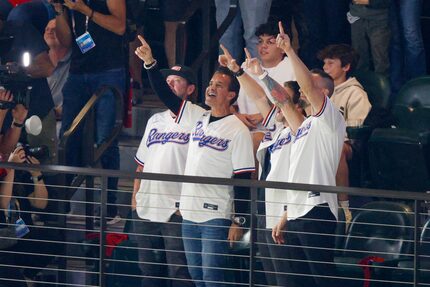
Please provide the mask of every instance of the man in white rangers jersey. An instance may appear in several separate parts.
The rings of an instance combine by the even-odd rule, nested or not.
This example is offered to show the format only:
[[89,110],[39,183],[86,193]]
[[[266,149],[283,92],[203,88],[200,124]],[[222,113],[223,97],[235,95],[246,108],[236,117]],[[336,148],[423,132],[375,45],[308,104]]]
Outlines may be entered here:
[[[137,241],[139,248],[140,266],[142,273],[142,286],[158,286],[164,283],[155,277],[164,277],[160,274],[161,268],[155,264],[154,254],[152,250],[164,246],[166,253],[166,261],[172,286],[179,287],[189,287],[194,286],[190,279],[187,268],[182,239],[182,217],[179,211],[179,204],[181,192],[181,183],[145,180],[136,180],[132,200],[132,206],[142,220],[135,219],[134,223],[135,233],[139,234]],[[145,131],[135,158],[138,165],[137,172],[147,172],[184,175],[184,171],[190,137],[189,131],[175,122],[176,116],[169,110],[153,115],[148,121]],[[153,84],[162,86],[181,99],[186,99],[196,92],[196,77],[192,69],[180,65],[161,71],[164,77],[159,81]]]
[[[295,138],[287,120],[276,106],[271,107],[270,103],[272,99],[267,88],[263,89],[260,83],[255,78],[265,73],[257,59],[252,59],[249,53],[245,50],[247,55],[247,59],[243,65],[248,73],[252,73],[253,77],[245,73],[238,78],[242,88],[264,117],[263,125],[266,127],[266,132],[258,148],[257,154],[257,158],[260,164],[260,180],[281,181],[288,181],[291,154],[291,148]],[[258,223],[257,242],[264,270],[267,272],[276,272],[275,276],[266,276],[267,283],[271,286],[287,286],[287,279],[282,268],[282,262],[278,262],[279,255],[284,253],[284,246],[277,246],[272,244],[271,231],[278,223],[284,212],[284,206],[288,199],[286,190],[266,188],[264,192],[259,191],[258,198]],[[288,106],[289,119],[297,126],[304,121],[304,116],[299,110],[298,105],[300,94],[297,82],[291,81],[284,83],[286,95],[289,97]],[[220,64],[227,66],[233,71],[237,72],[240,68],[227,50],[223,47],[224,55],[219,58]],[[260,205],[260,201],[265,202],[265,206]],[[274,82],[276,81],[269,76],[267,76]],[[284,89],[278,85],[277,88]]]
[[[234,75],[227,69],[220,68],[214,74],[205,92],[205,103],[212,109],[208,111],[187,101],[182,101],[168,93],[160,93],[160,87],[152,86],[156,93],[169,109],[177,115],[176,122],[187,129],[191,130],[190,141],[185,170],[185,175],[232,178],[250,178],[251,173],[255,170],[252,149],[252,140],[248,129],[238,118],[230,113],[230,107],[237,97],[239,85]],[[196,286],[206,287],[211,286],[224,287],[224,269],[227,263],[225,254],[228,253],[228,239],[232,242],[240,239],[242,235],[242,226],[247,222],[246,217],[249,194],[249,190],[244,188],[208,185],[183,183],[180,204],[180,209],[184,219],[183,229],[184,242],[190,274]],[[151,49],[144,39],[140,37],[142,44],[135,52],[143,61],[151,83],[160,76],[156,61],[152,56]],[[233,224],[230,220],[234,216]]]
[[[291,46],[290,38],[284,33],[281,22],[279,25],[280,33],[277,38],[277,45],[283,49],[291,61],[302,92],[309,102],[312,108],[312,115],[300,124],[294,122],[285,107],[289,100],[277,86],[277,84],[265,75],[261,76],[283,112],[295,136],[291,149],[289,176],[289,182],[336,186],[335,179],[345,134],[345,123],[339,111],[331,102],[328,97],[333,93],[334,85],[332,78],[323,71],[315,71],[311,73],[298,57]],[[275,242],[281,244],[285,244],[287,252],[283,256],[290,260],[284,261],[284,270],[293,275],[288,275],[288,286],[337,286],[333,279],[335,272],[333,260],[334,236],[338,207],[336,194],[288,190],[284,215],[273,230],[272,235]]]

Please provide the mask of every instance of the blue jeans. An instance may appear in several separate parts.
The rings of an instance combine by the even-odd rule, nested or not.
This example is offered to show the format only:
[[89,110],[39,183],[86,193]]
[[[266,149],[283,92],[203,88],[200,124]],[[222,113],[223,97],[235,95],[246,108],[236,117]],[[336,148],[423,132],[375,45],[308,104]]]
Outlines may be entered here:
[[424,46],[422,36],[420,18],[422,7],[422,0],[392,0],[390,12],[390,17],[392,34],[390,54],[391,62],[391,83],[394,96],[398,92],[403,84],[410,79],[426,74],[426,63]]
[[[63,95],[63,109],[61,135],[70,127],[74,119],[93,94],[97,90],[104,85],[110,85],[116,87],[124,94],[125,88],[125,69],[119,68],[98,73],[88,74],[74,74],[70,73],[62,91]],[[105,141],[111,132],[115,122],[116,114],[115,99],[113,93],[108,93],[101,98],[96,104],[95,113],[95,134],[96,144],[98,145]],[[66,164],[73,166],[82,166],[82,150],[81,143],[82,131],[78,131],[74,137],[69,142],[69,149],[66,158]],[[104,169],[110,169],[119,170],[120,166],[119,150],[117,141],[115,141],[105,152],[101,159],[101,164]],[[115,191],[117,188],[118,178],[109,178],[108,183],[108,188],[112,191],[108,191],[108,203],[113,204],[116,200]],[[113,215],[109,211],[115,207],[111,205],[108,207],[108,216]]]
[[[256,48],[258,41],[257,37],[254,35],[257,27],[262,24],[266,23],[269,15],[272,0],[239,0],[239,10],[233,21],[220,39],[220,44],[222,44],[229,50],[233,57],[240,62],[243,54],[243,40],[245,41],[246,48],[248,49],[253,57],[258,57],[257,49]],[[230,7],[230,0],[215,0],[216,10],[216,18],[217,26],[219,27],[226,17]],[[242,22],[243,24],[243,38],[242,37]]]
[[202,223],[198,223],[184,220],[182,226],[182,234],[189,272],[194,282],[196,287],[225,287],[225,275],[226,271],[221,268],[227,268],[227,262],[225,254],[228,254],[228,243],[227,238],[231,221],[226,219],[214,219]]

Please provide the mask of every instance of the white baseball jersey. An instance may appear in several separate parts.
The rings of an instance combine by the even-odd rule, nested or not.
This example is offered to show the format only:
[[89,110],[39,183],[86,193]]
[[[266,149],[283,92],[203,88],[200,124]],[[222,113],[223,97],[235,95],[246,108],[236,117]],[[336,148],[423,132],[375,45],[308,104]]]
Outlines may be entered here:
[[[210,111],[206,111],[190,102],[183,102],[177,119],[178,123],[188,125],[193,123],[194,125],[191,135],[185,171],[185,175],[230,178],[235,174],[246,172],[251,172],[255,170],[254,163],[252,141],[250,133],[246,126],[235,115],[230,115],[216,121],[209,123],[210,117]],[[201,184],[183,183],[180,204],[180,208],[184,219],[196,222],[203,222],[218,218],[230,219],[233,209],[233,187]]]
[[[293,68],[290,61],[288,57],[284,57],[284,58],[277,66],[270,68],[263,68],[267,72],[270,77],[283,86],[283,82],[294,80],[296,79]],[[239,108],[239,112],[243,114],[256,114],[260,112],[252,100],[246,95],[244,90],[240,88],[237,104]],[[272,103],[274,103],[273,99],[270,92],[262,81],[251,73],[248,74],[255,79],[264,90],[267,96]]]
[[[341,154],[345,131],[345,122],[340,112],[326,96],[321,110],[317,114],[306,119],[297,131],[291,149],[289,182],[322,185],[336,186],[335,178]],[[330,209],[336,218],[338,207],[336,194],[307,191],[309,192],[289,190],[288,192],[287,209],[288,219],[292,220],[306,215],[314,206],[325,203],[329,204]]]
[[[169,110],[155,114],[148,121],[145,132],[135,157],[136,162],[144,167],[145,172],[183,175],[184,173],[190,135],[189,128],[188,130],[176,123]],[[171,216],[179,207],[180,198],[182,183],[145,180],[141,180],[140,187],[136,195],[137,208],[137,212],[140,218],[158,222],[167,222]]]
[[[268,123],[272,123],[272,128],[267,130],[257,151],[257,158],[260,164],[260,172],[262,169],[267,149],[270,153],[270,160],[271,168],[266,178],[267,181],[287,182],[290,165],[290,154],[292,143],[294,138],[289,127],[285,127],[282,123],[274,123],[273,119],[275,114],[273,113],[269,113],[269,117],[264,121]],[[284,207],[287,202],[287,191],[279,189],[267,188],[265,190],[266,228],[270,229],[274,227],[279,221],[284,212]]]

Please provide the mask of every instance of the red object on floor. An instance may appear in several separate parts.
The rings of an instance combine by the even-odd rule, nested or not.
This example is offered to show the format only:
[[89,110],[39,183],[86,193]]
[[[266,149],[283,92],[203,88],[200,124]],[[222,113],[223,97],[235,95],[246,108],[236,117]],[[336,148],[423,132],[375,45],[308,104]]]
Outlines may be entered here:
[[30,0],[8,0],[8,2],[12,4],[14,7],[21,4],[32,1]]
[[[106,246],[105,253],[107,257],[111,257],[113,252],[114,248],[122,242],[126,240],[128,240],[128,235],[124,234],[116,233],[107,233],[106,238]],[[90,233],[86,235],[86,239],[99,239],[100,237],[100,233]]]

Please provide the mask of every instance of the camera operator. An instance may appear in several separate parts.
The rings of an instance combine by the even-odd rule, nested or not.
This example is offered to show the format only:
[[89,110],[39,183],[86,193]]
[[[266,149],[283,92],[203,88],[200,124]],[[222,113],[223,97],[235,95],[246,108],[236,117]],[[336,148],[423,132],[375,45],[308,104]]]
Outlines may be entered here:
[[[101,87],[105,85],[116,87],[120,92],[125,93],[125,78],[126,74],[125,63],[124,36],[126,29],[126,7],[125,0],[74,0],[64,0],[64,4],[54,3],[57,13],[56,34],[59,40],[64,46],[72,48],[71,64],[68,78],[63,88],[63,109],[61,133],[67,130],[76,116],[94,93]],[[102,144],[110,135],[114,125],[116,114],[115,99],[112,93],[104,94],[96,104],[95,117],[96,141],[98,145]],[[120,220],[115,203],[118,178],[108,178],[108,206],[107,210],[108,224],[114,224]],[[120,169],[120,158],[118,144],[116,139],[106,150],[101,159],[101,166],[106,169]],[[67,160],[67,165],[82,166],[81,151],[78,140],[80,136],[79,132],[71,142]]]
[[[13,108],[11,112],[13,120],[11,126],[4,135],[0,135],[0,153],[7,154],[11,153],[16,145],[20,137],[22,128],[21,128],[27,116],[28,111],[22,104],[18,104]],[[10,91],[0,89],[0,101],[6,103],[13,101],[13,96]],[[8,109],[0,109],[0,130],[3,125],[3,123],[7,114]]]
[[[34,146],[46,145],[49,149],[51,157],[43,163],[57,163],[57,154],[56,121],[52,96],[46,78],[52,74],[54,67],[48,55],[48,48],[42,36],[34,26],[27,22],[5,21],[10,11],[8,7],[2,2],[0,2],[0,38],[13,37],[10,49],[6,49],[7,42],[0,42],[2,64],[21,63],[24,54],[29,53],[31,61],[27,67],[19,67],[24,75],[29,75],[30,79],[28,84],[31,89],[29,100],[26,104],[28,109],[28,116],[37,115],[42,121],[43,128],[41,133],[37,136],[22,134],[20,138]],[[15,102],[20,103],[25,101],[21,95],[26,92],[12,90]],[[3,130],[7,130],[12,119],[10,114],[6,118]],[[12,82],[14,74],[5,76],[12,76]],[[23,127],[23,125],[18,125],[15,127]],[[1,81],[0,85],[4,85]]]
[[[1,213],[2,223],[7,222],[16,224],[17,236],[18,240],[15,245],[4,250],[5,252],[0,251],[0,285],[11,286],[27,286],[24,280],[34,280],[39,271],[49,263],[59,252],[61,243],[53,243],[59,240],[59,235],[57,229],[44,226],[35,225],[32,219],[33,215],[46,209],[48,202],[48,190],[44,180],[44,176],[41,171],[36,169],[28,171],[9,169],[0,188],[0,208],[6,213]],[[39,160],[35,157],[40,155],[32,156],[30,151],[23,146],[19,145],[9,157],[9,162],[20,163],[27,163],[33,165],[39,165]],[[10,219],[9,221],[5,220],[7,214]]]

